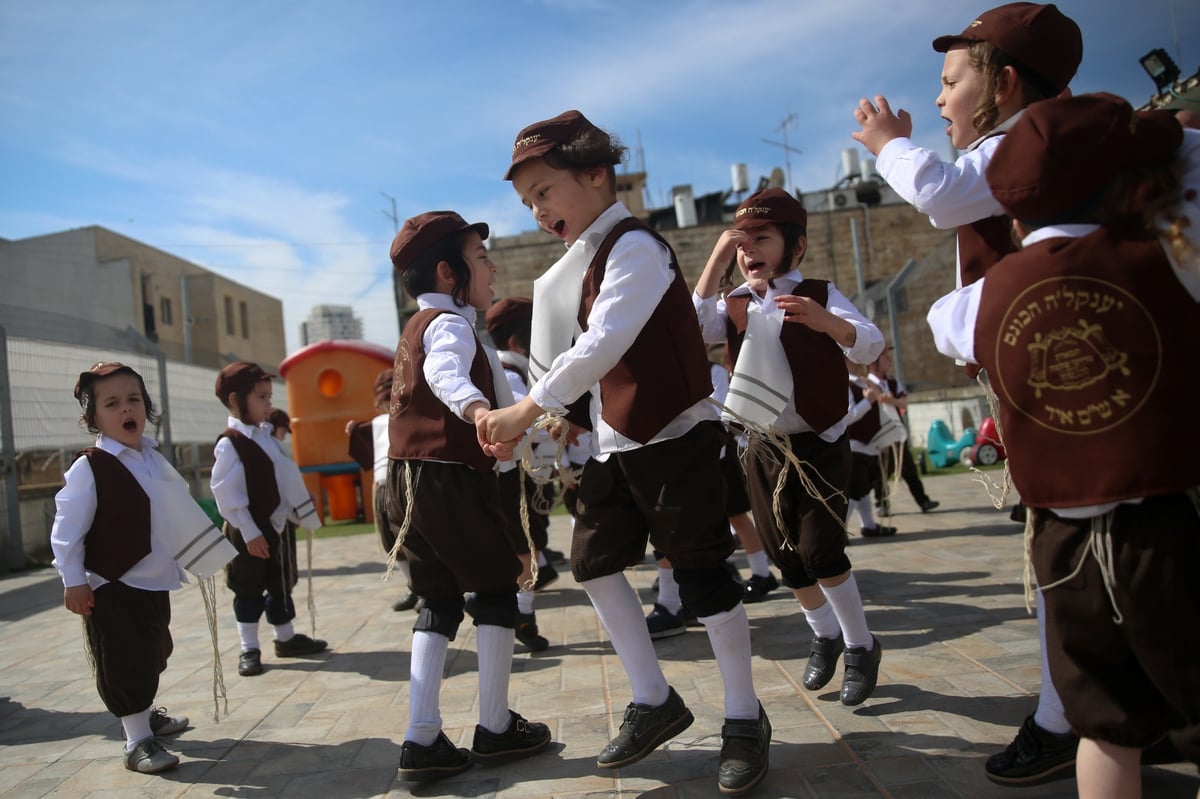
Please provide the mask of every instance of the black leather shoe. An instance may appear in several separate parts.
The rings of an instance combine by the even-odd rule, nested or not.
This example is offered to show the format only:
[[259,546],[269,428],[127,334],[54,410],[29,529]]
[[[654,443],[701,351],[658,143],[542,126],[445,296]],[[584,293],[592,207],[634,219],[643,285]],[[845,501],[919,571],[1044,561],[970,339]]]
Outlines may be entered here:
[[940,506],[940,502],[927,498],[919,503],[920,508],[923,513],[926,513],[935,509]]
[[597,762],[599,767],[614,768],[631,764],[643,758],[664,742],[685,730],[694,722],[694,716],[674,689],[670,687],[668,699],[663,705],[653,706],[631,702],[627,707],[618,735],[600,752]]
[[523,614],[518,612],[514,631],[516,639],[526,646],[530,651],[537,652],[543,651],[549,647],[549,642],[544,636],[540,635],[536,621],[535,613]]
[[869,651],[862,647],[846,648],[844,656],[844,672],[841,693],[841,703],[847,706],[854,706],[860,704],[868,698],[876,687],[879,667],[882,656],[882,646],[876,637],[872,636],[873,648]]
[[274,641],[275,656],[280,657],[295,657],[317,653],[326,649],[327,644],[324,640],[311,638],[304,634],[298,633],[286,641]]
[[238,673],[242,676],[253,676],[263,673],[263,668],[261,662],[261,653],[259,649],[255,648],[242,651],[239,657],[238,666]]
[[809,690],[819,690],[829,683],[836,671],[838,659],[844,650],[844,640],[841,635],[834,639],[817,637],[813,639],[811,652],[802,680],[804,687]]
[[528,721],[510,709],[510,722],[504,733],[494,733],[476,724],[472,749],[473,756],[489,763],[499,763],[531,756],[548,746],[551,741],[551,734],[547,725]]
[[864,537],[888,537],[893,536],[897,533],[897,528],[883,525],[877,525],[873,527],[861,527],[860,534]]
[[402,745],[398,775],[399,780],[420,782],[435,780],[455,775],[464,771],[472,766],[471,753],[463,748],[456,748],[443,733],[439,731],[438,737],[428,748],[407,740]]
[[769,748],[773,728],[760,703],[758,720],[739,720],[725,719],[722,729],[722,743],[720,764],[718,774],[718,783],[721,793],[729,795],[741,794],[753,788],[767,773],[769,761]]
[[541,550],[541,552],[549,563],[566,563],[567,561],[566,555],[563,552],[547,547]]
[[420,598],[416,593],[409,592],[392,604],[392,611],[407,611],[415,608],[420,600]]
[[998,784],[1013,785],[1030,785],[1073,776],[1079,737],[1072,733],[1054,734],[1039,727],[1031,714],[1023,722],[1015,738],[1004,751],[991,756],[985,763],[985,774],[988,779]]
[[746,581],[744,589],[743,602],[748,603],[756,603],[765,600],[768,594],[779,587],[779,583],[773,574],[769,573],[765,576],[753,575]]

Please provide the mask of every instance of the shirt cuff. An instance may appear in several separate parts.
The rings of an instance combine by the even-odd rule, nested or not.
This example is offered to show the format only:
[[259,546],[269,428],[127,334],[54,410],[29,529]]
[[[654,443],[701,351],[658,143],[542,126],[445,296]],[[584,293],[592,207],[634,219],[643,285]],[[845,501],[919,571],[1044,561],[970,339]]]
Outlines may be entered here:
[[898,137],[889,141],[880,151],[876,159],[876,169],[886,180],[887,176],[901,156],[916,146],[908,137]]

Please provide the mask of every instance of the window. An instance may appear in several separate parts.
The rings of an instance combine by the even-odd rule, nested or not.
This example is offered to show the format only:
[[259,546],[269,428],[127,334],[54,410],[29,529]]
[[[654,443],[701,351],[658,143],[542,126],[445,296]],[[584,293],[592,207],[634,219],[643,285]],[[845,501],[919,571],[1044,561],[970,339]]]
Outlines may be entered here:
[[165,297],[161,299],[160,306],[160,317],[162,324],[168,326],[173,325],[172,307],[170,298]]
[[244,300],[239,303],[241,334],[241,338],[248,339],[249,337],[248,306]]
[[235,332],[233,305],[233,299],[229,296],[224,296],[224,310],[226,335],[233,336]]

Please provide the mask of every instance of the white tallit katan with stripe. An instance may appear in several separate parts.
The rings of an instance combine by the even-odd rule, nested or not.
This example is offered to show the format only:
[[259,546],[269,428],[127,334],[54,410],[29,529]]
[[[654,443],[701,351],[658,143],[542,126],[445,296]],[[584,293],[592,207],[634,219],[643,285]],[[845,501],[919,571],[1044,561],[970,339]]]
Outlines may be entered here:
[[789,405],[794,389],[792,372],[781,342],[784,309],[763,310],[765,303],[750,302],[747,308],[747,327],[730,382],[722,418],[726,421],[735,421],[762,429],[769,429]]
[[568,350],[581,331],[578,316],[582,295],[582,280],[591,262],[585,239],[581,238],[569,247],[567,252],[534,282],[529,363],[529,381],[531,385],[547,373],[557,357]]
[[174,470],[167,465],[155,472],[162,476],[146,481],[141,485],[150,500],[151,510],[151,537],[161,543],[184,570],[198,578],[206,578],[221,570],[236,554],[236,550],[190,494],[188,483]]
[[263,447],[273,464],[277,487],[281,500],[289,508],[289,518],[300,527],[312,530],[320,528],[323,523],[297,465],[282,449],[274,438],[269,438],[269,443]]

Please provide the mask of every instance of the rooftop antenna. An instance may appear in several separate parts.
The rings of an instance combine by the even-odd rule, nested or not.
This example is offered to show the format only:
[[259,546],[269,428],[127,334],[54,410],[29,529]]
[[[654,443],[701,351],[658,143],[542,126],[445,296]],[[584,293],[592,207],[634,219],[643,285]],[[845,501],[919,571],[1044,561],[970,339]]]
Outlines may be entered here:
[[794,112],[790,112],[781,122],[779,126],[775,129],[782,134],[783,142],[778,142],[766,139],[761,140],[765,143],[780,147],[785,151],[785,162],[787,182],[786,189],[790,194],[793,190],[792,176],[790,158],[790,153],[802,154],[802,150],[790,147],[788,143],[787,132],[789,127],[797,121],[798,117]]
[[399,233],[399,224],[395,198],[381,191],[380,193],[382,196],[390,201],[391,209],[390,214],[388,211],[380,209],[382,214],[393,222],[394,233]]

